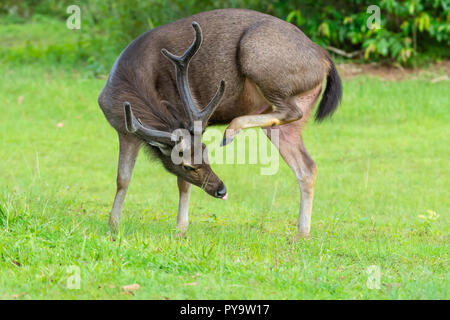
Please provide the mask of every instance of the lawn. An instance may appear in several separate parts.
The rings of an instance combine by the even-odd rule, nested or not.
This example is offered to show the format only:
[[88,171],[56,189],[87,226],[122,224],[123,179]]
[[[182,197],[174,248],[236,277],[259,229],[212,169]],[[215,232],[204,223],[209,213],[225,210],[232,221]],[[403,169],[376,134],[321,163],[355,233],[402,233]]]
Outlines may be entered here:
[[[318,167],[311,235],[310,239],[294,242],[300,195],[294,175],[281,160],[278,174],[272,176],[259,175],[262,165],[212,165],[227,186],[230,199],[224,203],[193,187],[190,209],[190,227],[187,239],[176,239],[175,232],[178,195],[175,178],[141,151],[125,203],[120,231],[115,240],[109,233],[107,221],[114,195],[118,153],[118,143],[115,131],[107,123],[97,104],[97,97],[105,81],[86,72],[62,67],[33,64],[16,65],[2,64],[0,68],[0,291],[0,299],[78,299],[82,298],[147,299],[450,299],[448,262],[449,254],[450,163],[449,82],[431,83],[429,74],[397,82],[385,81],[368,76],[360,76],[344,81],[344,100],[333,118],[320,124],[311,121],[304,133],[306,145]],[[130,293],[123,290],[122,286],[139,283],[140,289]],[[79,270],[79,289],[73,287],[71,280]]]

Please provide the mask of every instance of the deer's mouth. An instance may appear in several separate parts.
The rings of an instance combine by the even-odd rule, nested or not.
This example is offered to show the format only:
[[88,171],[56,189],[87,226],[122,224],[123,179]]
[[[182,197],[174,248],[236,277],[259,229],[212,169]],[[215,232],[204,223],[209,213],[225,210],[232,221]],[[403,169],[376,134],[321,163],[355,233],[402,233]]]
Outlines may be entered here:
[[213,196],[217,198],[219,198],[223,200],[227,200],[228,196],[227,190],[225,186],[225,185],[222,184],[215,192]]

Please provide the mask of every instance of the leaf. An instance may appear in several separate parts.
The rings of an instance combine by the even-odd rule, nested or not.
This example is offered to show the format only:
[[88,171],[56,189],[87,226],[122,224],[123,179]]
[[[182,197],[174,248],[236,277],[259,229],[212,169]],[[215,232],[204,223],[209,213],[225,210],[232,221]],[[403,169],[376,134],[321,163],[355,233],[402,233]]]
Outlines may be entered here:
[[408,32],[409,28],[409,23],[408,21],[404,21],[400,26],[400,27],[403,31]]
[[367,60],[368,60],[371,53],[375,51],[376,47],[375,43],[373,42],[372,41],[366,49],[364,53],[364,59]]
[[324,22],[319,26],[318,31],[320,32],[318,33],[328,38],[330,37],[330,28],[328,23]]
[[378,51],[379,52],[384,56],[386,56],[388,53],[388,42],[383,38],[377,43],[377,47]]
[[415,8],[415,1],[411,1],[409,5],[409,12],[411,15],[414,14]]
[[292,21],[295,17],[296,21],[296,23],[299,27],[300,26],[303,24],[303,21],[300,10],[292,10],[288,15],[286,19],[286,21],[292,23]]

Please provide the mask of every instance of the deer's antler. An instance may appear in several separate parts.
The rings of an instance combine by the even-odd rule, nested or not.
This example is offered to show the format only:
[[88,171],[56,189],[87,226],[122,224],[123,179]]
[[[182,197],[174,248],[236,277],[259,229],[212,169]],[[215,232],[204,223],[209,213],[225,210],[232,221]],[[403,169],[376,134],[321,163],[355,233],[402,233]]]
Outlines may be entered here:
[[136,135],[141,138],[150,143],[162,143],[170,146],[174,146],[177,140],[176,136],[168,132],[157,130],[143,125],[140,121],[136,119],[132,111],[130,102],[124,102],[125,123],[127,131]]
[[162,54],[175,65],[177,86],[181,99],[189,118],[190,122],[189,130],[193,133],[194,127],[194,121],[201,121],[202,125],[202,131],[204,130],[209,119],[218,106],[221,99],[224,93],[225,87],[225,81],[221,80],[217,91],[215,95],[205,108],[200,110],[196,105],[192,97],[189,85],[188,76],[188,71],[189,63],[192,58],[199,49],[202,43],[202,32],[199,24],[195,20],[192,24],[195,31],[195,40],[182,56],[177,56],[164,49],[161,50]]

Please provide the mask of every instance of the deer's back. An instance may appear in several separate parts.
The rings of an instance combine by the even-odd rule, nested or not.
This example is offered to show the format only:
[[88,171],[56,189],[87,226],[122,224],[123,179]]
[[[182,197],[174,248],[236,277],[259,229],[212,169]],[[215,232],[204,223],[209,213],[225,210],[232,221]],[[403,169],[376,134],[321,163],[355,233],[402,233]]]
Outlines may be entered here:
[[[295,69],[302,70],[306,73],[310,69],[322,63],[323,58],[320,54],[317,58],[311,50],[321,53],[320,48],[314,44],[296,27],[275,17],[254,11],[237,9],[224,9],[205,12],[164,25],[144,33],[130,44],[122,53],[116,62],[99,100],[100,105],[111,124],[117,129],[123,128],[123,118],[122,103],[126,100],[144,108],[149,108],[149,104],[159,107],[159,101],[166,100],[182,109],[176,85],[174,68],[172,64],[164,58],[160,51],[163,47],[175,54],[182,54],[190,45],[194,37],[191,23],[197,20],[203,31],[203,44],[191,62],[189,69],[189,80],[192,94],[201,106],[205,106],[214,95],[218,84],[223,78],[226,82],[226,91],[220,106],[211,119],[211,123],[225,123],[240,115],[260,112],[256,106],[244,102],[244,90],[249,77],[251,81],[256,76],[269,79],[276,69],[282,77],[286,70]],[[256,32],[256,36],[243,47],[241,41],[248,35]],[[258,41],[258,37],[264,40],[272,30],[280,34],[280,38],[271,34],[272,41]],[[298,42],[297,46],[288,45],[292,42]],[[240,58],[245,51],[245,62]],[[273,60],[267,61],[267,57]]]

